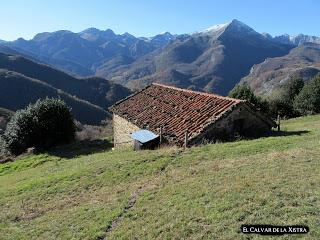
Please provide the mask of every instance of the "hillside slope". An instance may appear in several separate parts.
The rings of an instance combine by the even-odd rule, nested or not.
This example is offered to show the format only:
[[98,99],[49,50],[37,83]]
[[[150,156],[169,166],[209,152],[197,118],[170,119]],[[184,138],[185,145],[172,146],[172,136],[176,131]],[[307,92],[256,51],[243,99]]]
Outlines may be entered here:
[[115,102],[127,96],[131,93],[128,89],[118,84],[115,84],[106,80],[106,79],[95,77],[79,79],[43,64],[38,63],[20,56],[4,54],[0,53],[0,69],[5,69],[11,71],[17,72],[31,78],[37,79],[50,85],[55,88],[60,89],[70,94],[99,106],[105,110]]
[[69,107],[70,107],[73,114],[76,119],[84,123],[91,124],[98,124],[109,116],[107,112],[101,108],[88,102],[71,95],[59,89],[54,88],[50,85],[35,79],[33,79],[19,73],[0,69],[0,106],[14,111],[25,108],[27,106],[31,103],[35,103],[38,99],[42,99],[48,97],[60,98],[64,100]]
[[15,110],[26,107],[30,103],[35,102],[38,98],[53,97],[59,97],[63,98],[71,108],[77,120],[87,124],[98,124],[108,116],[106,109],[119,100],[129,95],[131,91],[123,86],[107,81],[106,79],[95,77],[79,79],[43,64],[38,63],[34,61],[21,56],[6,54],[0,52],[0,106],[8,109]]
[[263,94],[269,94],[275,89],[287,82],[291,76],[299,76],[306,80],[307,80],[320,73],[320,44],[307,43],[297,47],[293,49],[286,55],[281,57],[269,58],[263,62],[252,67],[250,74],[243,78],[241,81],[247,83],[256,93]]
[[[285,132],[266,138],[196,147],[183,151],[178,149],[168,148],[155,151],[109,151],[80,155],[85,146],[90,151],[88,143],[78,147],[72,145],[63,149],[57,149],[49,153],[25,157],[17,161],[0,165],[0,235],[2,239],[105,239],[184,239],[245,239],[249,237],[240,233],[240,224],[304,224],[311,228],[305,239],[320,239],[319,223],[320,199],[320,151],[319,147],[320,131],[320,115],[282,121]],[[261,239],[261,235],[250,235],[250,239]],[[285,234],[276,239],[289,239]]]

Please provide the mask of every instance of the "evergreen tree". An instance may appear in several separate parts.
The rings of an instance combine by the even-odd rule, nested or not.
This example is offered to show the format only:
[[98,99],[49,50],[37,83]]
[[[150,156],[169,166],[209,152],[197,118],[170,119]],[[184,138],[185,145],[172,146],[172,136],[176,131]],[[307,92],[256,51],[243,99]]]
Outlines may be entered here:
[[320,113],[320,74],[309,81],[302,89],[294,101],[294,107],[296,111],[303,115],[311,114]]
[[69,109],[62,99],[50,99],[48,98],[43,100],[39,100],[34,104],[29,106],[25,109],[16,112],[12,117],[2,137],[1,143],[3,148],[4,148],[11,153],[16,155],[21,153],[30,147],[34,147],[38,149],[46,149],[55,145],[68,142],[74,139],[75,133],[75,126],[73,117]]

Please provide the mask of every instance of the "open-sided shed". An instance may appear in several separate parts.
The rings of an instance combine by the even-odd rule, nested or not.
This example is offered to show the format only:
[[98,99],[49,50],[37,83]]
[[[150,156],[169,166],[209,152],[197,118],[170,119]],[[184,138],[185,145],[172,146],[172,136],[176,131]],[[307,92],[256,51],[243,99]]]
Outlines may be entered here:
[[159,141],[160,137],[152,132],[147,130],[145,130],[143,129],[130,134],[131,138],[134,139],[134,150],[153,149],[157,148],[159,145]]

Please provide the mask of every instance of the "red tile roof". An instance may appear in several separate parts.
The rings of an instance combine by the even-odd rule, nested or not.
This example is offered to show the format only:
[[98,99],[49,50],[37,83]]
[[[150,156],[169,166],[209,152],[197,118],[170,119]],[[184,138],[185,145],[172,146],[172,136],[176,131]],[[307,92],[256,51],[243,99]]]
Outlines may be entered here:
[[182,144],[183,142],[185,131],[188,131],[189,138],[196,136],[207,126],[214,122],[227,112],[231,110],[243,100],[240,100],[202,92],[198,92],[154,83],[137,93],[118,102],[110,108],[111,111],[133,123],[139,127],[148,129],[159,134],[159,129],[162,125],[163,131],[163,136],[168,138],[177,143]]

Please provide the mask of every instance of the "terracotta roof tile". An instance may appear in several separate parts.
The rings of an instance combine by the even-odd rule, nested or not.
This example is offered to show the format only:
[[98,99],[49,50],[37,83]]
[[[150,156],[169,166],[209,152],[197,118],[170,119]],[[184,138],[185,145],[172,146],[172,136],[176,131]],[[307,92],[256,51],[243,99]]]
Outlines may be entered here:
[[180,144],[183,142],[185,131],[188,131],[191,138],[198,135],[204,128],[218,119],[225,113],[244,100],[240,100],[207,93],[199,92],[158,84],[152,84],[139,92],[117,103],[109,110],[135,124],[141,128],[147,128],[157,133],[162,125],[164,137],[169,137],[173,141]]

